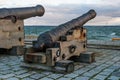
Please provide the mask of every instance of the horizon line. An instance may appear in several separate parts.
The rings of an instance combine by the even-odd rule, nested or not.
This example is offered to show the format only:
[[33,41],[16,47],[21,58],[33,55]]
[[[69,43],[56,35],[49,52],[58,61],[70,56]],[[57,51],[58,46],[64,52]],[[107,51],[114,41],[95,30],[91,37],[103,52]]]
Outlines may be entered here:
[[[85,26],[120,26],[120,25],[82,25]],[[60,26],[58,25],[23,25],[26,26]]]

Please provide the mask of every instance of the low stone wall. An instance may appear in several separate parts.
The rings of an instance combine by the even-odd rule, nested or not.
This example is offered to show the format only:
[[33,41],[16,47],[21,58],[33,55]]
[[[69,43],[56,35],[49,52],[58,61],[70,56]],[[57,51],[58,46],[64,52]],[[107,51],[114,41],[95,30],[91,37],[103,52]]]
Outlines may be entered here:
[[120,41],[110,41],[96,40],[88,40],[87,45],[87,47],[92,48],[98,48],[111,49],[120,49]]
[[[119,50],[120,48],[120,41],[110,41],[96,40],[88,40],[87,43],[87,47],[90,48],[96,48],[109,49],[115,49]],[[31,38],[33,39],[25,39],[25,44],[28,45],[32,45],[32,41],[37,40],[36,38]]]

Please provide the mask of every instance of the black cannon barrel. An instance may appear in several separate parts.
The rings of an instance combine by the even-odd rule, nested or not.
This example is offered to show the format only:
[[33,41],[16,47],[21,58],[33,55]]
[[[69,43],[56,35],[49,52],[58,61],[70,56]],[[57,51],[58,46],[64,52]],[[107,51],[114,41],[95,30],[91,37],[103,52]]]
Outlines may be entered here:
[[42,5],[38,5],[35,7],[30,7],[16,8],[1,8],[0,11],[0,19],[3,19],[10,16],[14,16],[18,19],[24,19],[37,16],[43,16],[43,15],[45,11],[43,6]]
[[91,10],[81,16],[66,23],[60,25],[54,29],[53,29],[50,31],[40,34],[37,40],[37,43],[34,45],[32,46],[35,48],[41,50],[45,47],[45,48],[50,47],[52,47],[54,42],[60,39],[58,38],[63,35],[69,30],[77,26],[83,26],[83,24],[84,24],[88,21],[92,19],[96,16],[96,12],[93,10]]

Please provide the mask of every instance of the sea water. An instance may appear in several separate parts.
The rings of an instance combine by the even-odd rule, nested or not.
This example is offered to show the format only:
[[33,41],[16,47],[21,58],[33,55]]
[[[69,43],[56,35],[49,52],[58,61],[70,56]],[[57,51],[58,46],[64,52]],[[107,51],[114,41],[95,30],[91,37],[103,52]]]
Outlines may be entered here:
[[[120,38],[120,26],[84,26],[87,30],[87,39],[90,40],[111,40],[113,38]],[[38,36],[42,33],[50,30],[56,27],[57,26],[25,26],[24,28],[25,32],[25,36],[31,35],[35,36]]]

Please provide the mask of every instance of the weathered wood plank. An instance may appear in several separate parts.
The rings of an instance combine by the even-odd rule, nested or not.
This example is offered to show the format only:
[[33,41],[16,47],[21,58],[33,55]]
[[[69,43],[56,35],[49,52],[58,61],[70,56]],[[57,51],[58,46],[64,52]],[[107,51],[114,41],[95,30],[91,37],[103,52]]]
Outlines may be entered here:
[[0,48],[5,48],[9,49],[13,47],[11,46],[24,46],[24,39],[20,39],[22,40],[20,41],[17,39],[0,39]]
[[11,39],[15,39],[24,38],[24,32],[20,31],[21,32],[10,32],[9,35]]
[[17,39],[11,39],[10,42],[11,46],[20,46],[24,45],[24,39],[21,38],[21,40]]
[[0,39],[9,39],[9,32],[3,32],[1,29],[0,31]]
[[7,48],[7,49],[11,48],[11,45],[9,39],[0,39],[0,48]]
[[23,26],[24,28],[23,20],[17,20],[16,23],[14,23],[10,20],[12,19],[0,19],[0,48],[7,48],[8,49],[13,47],[14,46],[23,46],[24,44],[24,31]]
[[30,54],[26,54],[25,57],[26,60],[25,61],[36,63],[46,63],[46,55],[42,53],[36,53],[32,54],[34,53],[28,53]]
[[23,24],[23,20],[17,20],[17,22],[16,23],[12,23],[11,20],[7,19],[1,19],[0,22],[0,30],[8,32],[17,31],[24,31],[23,27],[24,25]]

